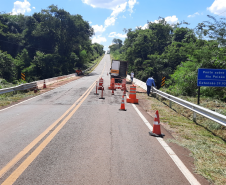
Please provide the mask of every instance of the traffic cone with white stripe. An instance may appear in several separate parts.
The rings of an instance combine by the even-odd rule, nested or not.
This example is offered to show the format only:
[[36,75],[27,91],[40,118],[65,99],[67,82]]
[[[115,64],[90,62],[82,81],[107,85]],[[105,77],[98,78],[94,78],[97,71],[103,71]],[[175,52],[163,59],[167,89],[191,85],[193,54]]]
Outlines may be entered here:
[[159,116],[158,109],[155,114],[154,122],[153,127],[153,132],[149,132],[150,135],[153,136],[158,137],[162,137],[166,135],[162,134],[161,135],[160,122]]
[[124,98],[124,94],[122,97],[121,108],[118,110],[122,111],[126,111],[125,107]]
[[44,79],[43,89],[46,88],[45,80]]

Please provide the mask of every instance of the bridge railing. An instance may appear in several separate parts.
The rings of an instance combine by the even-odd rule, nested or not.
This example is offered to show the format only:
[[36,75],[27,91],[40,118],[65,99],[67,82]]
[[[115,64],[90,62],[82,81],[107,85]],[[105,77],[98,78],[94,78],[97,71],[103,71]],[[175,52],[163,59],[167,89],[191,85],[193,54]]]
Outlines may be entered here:
[[[200,106],[187,101],[176,97],[161,91],[156,89],[155,87],[152,87],[151,91],[156,94],[156,98],[158,98],[158,96],[160,96],[164,98],[169,100],[169,105],[170,109],[172,106],[172,102],[173,102],[186,108],[192,111],[193,111],[193,121],[196,121],[196,114],[199,114],[222,125],[226,126],[226,116],[223,115],[216,112]],[[146,83],[140,80],[134,78],[133,81],[135,84],[139,86],[145,90],[147,90]],[[130,79],[130,75],[127,75],[127,78]]]
[[[8,88],[0,89],[0,94],[2,94],[15,91],[20,91],[24,90],[33,89],[37,86],[39,87],[43,86],[44,82],[44,80],[38,80],[40,81],[30,82],[32,83],[27,83],[16,86],[15,86]],[[59,81],[66,78],[70,78],[76,76],[76,74],[74,73],[72,74],[66,75],[52,78],[46,79],[45,80],[46,85]]]

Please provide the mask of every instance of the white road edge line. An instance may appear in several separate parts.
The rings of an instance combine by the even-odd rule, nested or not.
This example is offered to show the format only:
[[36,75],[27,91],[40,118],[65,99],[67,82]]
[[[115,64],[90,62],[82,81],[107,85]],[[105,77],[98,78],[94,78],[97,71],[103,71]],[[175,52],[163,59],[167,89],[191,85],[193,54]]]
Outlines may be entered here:
[[[73,80],[72,82],[70,82],[66,84],[53,89],[44,93],[33,97],[28,99],[16,104],[1,110],[0,111],[0,112],[11,108],[18,105],[33,99],[43,95],[46,94],[47,94],[54,90],[62,87],[74,82]],[[80,78],[76,80],[82,79]]]
[[[191,185],[201,185],[193,175],[187,168],[179,158],[169,146],[162,138],[157,138],[156,136],[156,138],[162,146],[166,151],[171,158],[180,170],[184,175]],[[136,111],[143,121],[147,126],[152,132],[153,128],[151,125],[138,109],[133,103],[132,105]],[[128,98],[128,95],[127,96]]]

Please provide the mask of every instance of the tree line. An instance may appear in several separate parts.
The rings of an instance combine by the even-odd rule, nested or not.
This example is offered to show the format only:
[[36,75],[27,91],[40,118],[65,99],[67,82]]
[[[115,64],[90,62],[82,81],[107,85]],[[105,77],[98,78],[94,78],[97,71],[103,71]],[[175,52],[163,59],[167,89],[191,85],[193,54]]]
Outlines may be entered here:
[[[153,76],[156,82],[158,88],[161,88],[161,82],[163,77],[166,77],[165,91],[173,95],[196,96],[198,91],[197,82],[197,78],[198,68],[226,69],[226,19],[222,18],[218,20],[215,17],[209,16],[210,20],[199,23],[193,30],[181,25],[188,25],[186,22],[174,25],[171,25],[166,22],[164,18],[159,18],[158,23],[148,22],[147,29],[136,28],[135,30],[130,29],[126,30],[127,37],[122,45],[121,39],[113,39],[113,45],[110,46],[110,51],[114,59],[119,60],[129,61],[129,68],[128,72],[134,71],[135,77],[144,81],[149,77]],[[201,87],[201,94],[204,96],[209,96],[221,99],[226,100],[226,92],[225,88],[215,87]]]
[[10,82],[17,83],[21,78],[21,73],[25,73],[27,82],[63,75],[74,73],[77,68],[81,69],[86,68],[87,64],[104,54],[103,45],[92,43],[90,38],[94,35],[94,31],[87,21],[83,20],[82,15],[72,15],[63,9],[59,9],[56,5],[52,5],[38,13],[34,13],[32,16],[14,15],[3,13],[0,14],[0,77]]

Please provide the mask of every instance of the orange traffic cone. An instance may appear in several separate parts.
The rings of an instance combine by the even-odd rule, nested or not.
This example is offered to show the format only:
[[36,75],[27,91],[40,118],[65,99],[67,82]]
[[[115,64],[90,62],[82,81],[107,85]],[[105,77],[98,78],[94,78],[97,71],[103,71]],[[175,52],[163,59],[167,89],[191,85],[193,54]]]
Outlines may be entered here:
[[45,80],[44,79],[43,89],[46,88]]
[[124,94],[122,97],[121,108],[118,110],[122,111],[126,111],[125,107],[124,98]]
[[159,116],[158,109],[155,114],[154,122],[153,127],[153,132],[149,132],[150,135],[153,136],[158,137],[162,137],[166,135],[162,134],[161,135],[160,122]]

